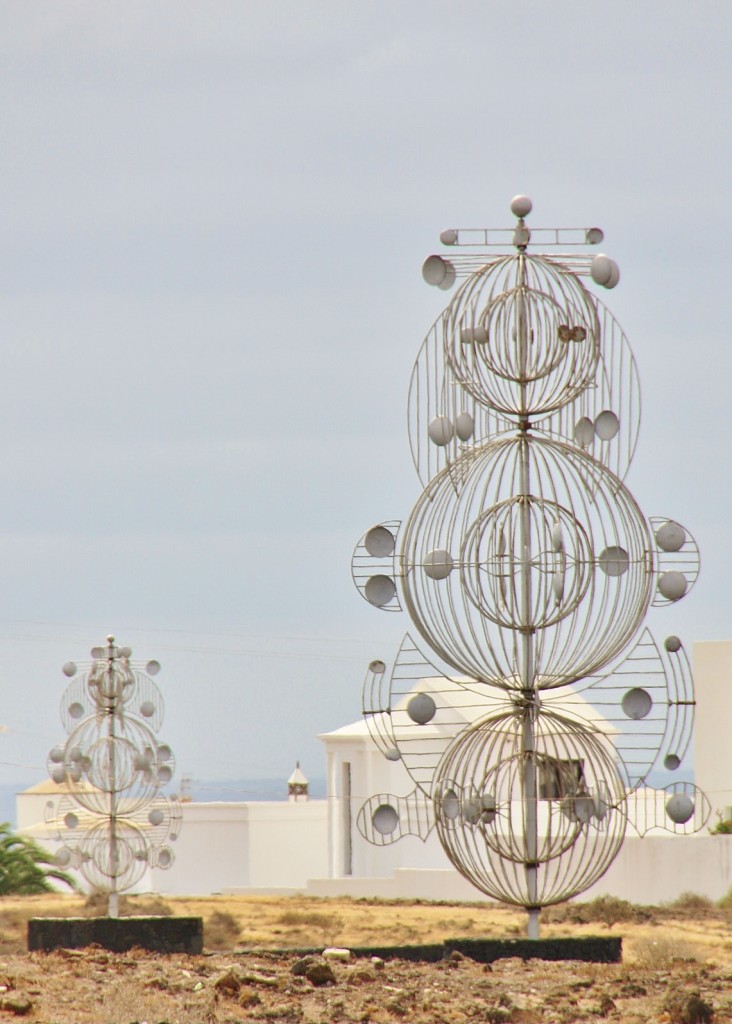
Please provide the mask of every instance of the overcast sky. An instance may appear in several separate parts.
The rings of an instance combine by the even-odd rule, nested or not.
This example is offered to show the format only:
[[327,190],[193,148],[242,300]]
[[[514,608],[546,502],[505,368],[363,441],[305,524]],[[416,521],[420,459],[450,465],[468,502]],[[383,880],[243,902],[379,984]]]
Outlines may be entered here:
[[423,284],[419,267],[445,226],[509,226],[508,202],[519,191],[533,196],[535,226],[601,225],[623,280],[605,299],[628,335],[642,373],[643,417],[639,451],[627,481],[647,515],[671,515],[692,530],[702,550],[702,576],[693,594],[651,622],[660,637],[675,631],[687,641],[732,638],[730,408],[729,250],[732,216],[730,112],[732,6],[725,2],[385,2],[293,2],[0,0],[0,725],[0,782],[39,781],[49,747],[63,737],[58,711],[64,661],[80,660],[111,631],[144,660],[158,657],[168,714],[161,734],[176,751],[179,770],[198,778],[287,775],[298,758],[311,777],[325,773],[317,734],[358,718],[363,671],[373,656],[391,662],[408,620],[369,608],[351,585],[349,556],[357,539],[375,521],[406,518],[420,488],[407,450],[406,403],[411,363],[447,296]]

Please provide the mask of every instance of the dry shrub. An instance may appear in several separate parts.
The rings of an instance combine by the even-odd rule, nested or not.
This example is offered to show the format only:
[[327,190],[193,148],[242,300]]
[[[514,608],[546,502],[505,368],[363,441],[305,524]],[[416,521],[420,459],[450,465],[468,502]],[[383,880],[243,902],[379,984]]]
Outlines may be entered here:
[[718,900],[717,904],[721,909],[726,910],[732,910],[732,887],[725,894],[725,895]]
[[296,928],[308,927],[311,928],[318,928],[329,927],[334,915],[317,911],[293,910],[287,910],[276,917],[276,923],[287,927]]
[[694,946],[682,940],[659,935],[656,939],[645,939],[637,941],[634,946],[634,955],[639,964],[648,969],[662,969],[669,966],[673,961],[696,962],[696,950]]
[[276,919],[276,923],[298,932],[305,930],[316,932],[318,937],[328,945],[333,945],[336,941],[337,937],[344,929],[346,922],[344,917],[332,912],[288,909],[280,914]]
[[674,992],[668,995],[664,1003],[664,1009],[669,1015],[675,1024],[710,1024],[714,1016],[714,1010],[712,1005],[703,1000],[697,992]]
[[[173,908],[161,898],[157,896],[126,896],[122,895],[119,899],[119,916],[172,916],[174,912]],[[94,892],[89,895],[85,901],[81,912],[83,916],[94,917],[102,917],[108,914],[108,894],[103,892]]]
[[139,904],[135,901],[135,906],[138,913],[147,916],[174,916],[174,909],[163,899],[156,896],[140,899]]
[[104,984],[103,1010],[99,1005],[97,1020],[121,1022],[138,1021],[168,1022],[173,1020],[179,1024],[199,1024],[203,1021],[217,1021],[216,996],[214,988],[205,988],[200,993],[188,994],[192,1004],[179,998],[172,1002],[169,993],[150,986],[131,985],[128,980],[113,978]]
[[30,915],[19,909],[7,909],[0,912],[0,948],[4,952],[24,952],[26,948],[27,922]]
[[240,933],[239,923],[233,915],[225,911],[216,911],[205,921],[204,932],[205,944],[207,948],[218,950],[230,949],[237,944]]
[[571,902],[548,908],[541,913],[547,922],[581,924],[602,923],[608,928],[620,922],[635,922],[647,920],[651,916],[645,908],[637,907],[625,900],[607,895],[598,897],[588,903]]
[[667,910],[687,916],[704,918],[713,914],[716,910],[715,905],[712,900],[705,896],[691,892],[684,892],[676,899],[666,904]]

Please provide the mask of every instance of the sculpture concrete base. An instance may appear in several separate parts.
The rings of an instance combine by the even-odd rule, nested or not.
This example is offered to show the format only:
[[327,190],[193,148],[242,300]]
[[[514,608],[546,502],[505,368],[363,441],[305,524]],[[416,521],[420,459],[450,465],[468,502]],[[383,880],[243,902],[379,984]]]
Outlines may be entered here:
[[136,947],[156,952],[198,954],[203,950],[203,919],[195,917],[99,917],[95,918],[33,918],[28,921],[28,951],[49,951],[60,948],[82,948],[95,944],[114,952],[124,952]]
[[524,938],[503,940],[470,938],[448,940],[444,943],[446,954],[455,950],[476,961],[486,963],[509,957],[518,957],[525,960],[534,958],[555,961],[578,961],[608,963],[620,962],[622,958],[622,940],[620,936],[608,937],[589,936],[575,937],[548,938],[533,940]]
[[354,956],[379,956],[385,959],[395,958],[426,962],[437,962],[446,958],[451,952],[456,951],[477,962],[488,963],[505,958],[518,957],[525,960],[532,958],[557,961],[577,961],[607,963],[621,962],[622,958],[622,940],[620,936],[608,937],[581,937],[549,938],[534,940],[522,939],[491,939],[469,938],[449,939],[440,944],[368,947],[352,948]]

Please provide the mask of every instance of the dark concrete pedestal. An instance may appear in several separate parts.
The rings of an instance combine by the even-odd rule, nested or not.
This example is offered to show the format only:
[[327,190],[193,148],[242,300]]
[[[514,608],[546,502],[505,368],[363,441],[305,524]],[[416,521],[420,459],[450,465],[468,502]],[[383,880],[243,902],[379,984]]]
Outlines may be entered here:
[[156,952],[197,954],[203,951],[203,919],[195,917],[123,917],[117,918],[100,917],[96,918],[33,918],[28,921],[28,951],[49,951],[59,948],[79,949],[94,944],[115,952],[124,952],[136,947]]
[[585,936],[548,938],[533,940],[525,938],[519,939],[475,939],[469,938],[449,940],[445,942],[446,953],[456,950],[476,961],[486,963],[508,957],[518,957],[525,960],[533,958],[554,961],[580,961],[606,963],[620,962],[622,958],[622,938],[617,936]]
[[618,936],[587,936],[581,937],[544,938],[536,940],[520,939],[466,938],[449,939],[440,944],[422,945],[352,947],[352,953],[357,956],[379,956],[385,959],[395,958],[426,962],[437,962],[448,957],[451,952],[456,951],[477,962],[489,963],[506,958],[517,957],[525,960],[532,959],[609,963],[620,962],[622,958],[622,939]]

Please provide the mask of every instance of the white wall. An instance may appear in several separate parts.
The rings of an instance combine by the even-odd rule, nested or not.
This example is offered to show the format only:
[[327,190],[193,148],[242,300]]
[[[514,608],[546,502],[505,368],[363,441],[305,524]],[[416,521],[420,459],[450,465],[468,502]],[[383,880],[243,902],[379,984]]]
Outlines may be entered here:
[[732,806],[732,641],[712,641],[693,644],[693,668],[696,697],[694,744],[695,758],[695,782],[707,795],[712,807],[712,825],[716,820],[716,812],[724,813],[726,808]]
[[[284,801],[233,803],[182,803],[182,823],[179,838],[171,846],[175,856],[174,864],[167,870],[149,869],[134,890],[183,895],[204,895],[234,888],[242,890],[281,888],[304,890],[309,877],[326,875],[328,871],[327,801]],[[49,795],[20,794],[17,801],[19,828],[39,841],[52,853],[61,845],[49,837],[43,824],[45,808]]]
[[[593,886],[577,897],[581,902],[603,895],[612,895],[639,904],[658,904],[672,901],[685,892],[693,892],[717,900],[732,888],[732,836],[710,836],[706,834],[692,837],[657,836],[629,837],[607,873]],[[470,901],[486,898],[452,868],[433,870],[401,868],[388,878],[319,879],[310,881],[307,894],[319,896],[349,895],[355,897],[368,897]]]
[[[184,804],[181,834],[174,846],[176,861],[169,871],[153,870],[137,889],[191,895],[233,890],[306,889],[310,894],[476,900],[481,895],[451,867],[434,831],[425,844],[413,836],[383,847],[371,845],[357,831],[357,816],[363,803],[378,792],[406,797],[415,787],[401,763],[387,761],[372,742],[363,722],[325,735],[329,800],[321,801]],[[668,902],[688,890],[718,899],[732,887],[732,836],[710,836],[706,829],[694,837],[675,837],[666,834],[627,838],[620,853],[606,875],[580,898],[609,893],[640,903]],[[732,641],[695,643],[693,654],[697,701],[695,731],[696,782],[707,794],[714,812],[732,805]],[[27,794],[18,798],[18,824],[39,838],[38,823],[42,823],[48,794]],[[350,802],[344,798],[345,764],[350,765]]]
[[154,891],[182,895],[200,895],[234,889],[240,890],[281,888],[304,889],[310,876],[327,873],[327,800],[235,803],[187,803],[182,805],[183,817],[180,835],[174,846],[175,862],[167,871],[153,870],[152,877]]
[[[587,900],[601,894],[611,894],[639,903],[669,902],[685,892],[695,892],[717,900],[732,888],[732,836],[710,836],[708,830],[716,822],[715,812],[732,806],[732,641],[696,643],[692,651],[696,694],[695,743],[696,784],[705,791],[712,807],[712,818],[699,834],[686,837],[661,832],[641,838],[630,834],[605,876],[578,898]],[[328,878],[311,879],[308,892],[320,895],[344,894],[400,898],[479,899],[480,895],[448,862],[434,831],[425,844],[410,836],[390,846],[374,846],[361,837],[356,827],[357,814],[364,801],[380,791],[404,797],[415,787],[401,763],[387,761],[372,743],[365,728],[352,726],[321,737],[326,745],[329,775],[331,852]],[[351,763],[351,841],[353,852],[353,877],[346,877],[338,853],[343,849],[345,821],[340,782],[343,762]]]

